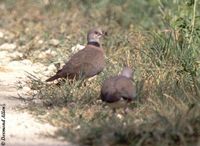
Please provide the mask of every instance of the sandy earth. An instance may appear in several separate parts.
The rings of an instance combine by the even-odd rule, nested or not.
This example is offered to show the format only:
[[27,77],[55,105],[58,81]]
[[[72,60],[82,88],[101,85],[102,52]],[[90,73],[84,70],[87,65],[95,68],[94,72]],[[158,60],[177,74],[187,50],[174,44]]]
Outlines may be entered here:
[[[0,104],[5,104],[5,142],[7,146],[37,146],[41,145],[46,146],[71,146],[75,145],[68,142],[62,141],[62,138],[55,139],[45,136],[49,134],[53,135],[57,128],[50,125],[46,123],[42,123],[36,119],[31,115],[27,112],[24,112],[17,110],[17,107],[25,106],[25,103],[21,100],[18,99],[18,95],[19,91],[18,92],[17,85],[18,81],[26,80],[26,71],[31,72],[42,67],[38,64],[33,64],[28,60],[13,61],[8,57],[15,52],[4,51],[0,49]],[[0,120],[0,136],[2,136],[2,123]],[[2,112],[2,107],[1,105],[0,110]]]

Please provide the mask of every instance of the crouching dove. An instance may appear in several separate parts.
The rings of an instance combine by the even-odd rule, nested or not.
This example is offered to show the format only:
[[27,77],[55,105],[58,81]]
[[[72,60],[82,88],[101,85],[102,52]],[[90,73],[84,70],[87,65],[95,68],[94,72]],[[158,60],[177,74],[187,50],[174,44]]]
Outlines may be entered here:
[[104,81],[102,85],[100,98],[101,96],[102,101],[108,103],[108,104],[113,110],[113,112],[115,112],[117,108],[124,108],[126,114],[126,112],[127,104],[131,101],[136,97],[136,88],[132,81],[132,78],[133,72],[130,68],[126,67],[122,70],[122,71],[120,75],[116,76],[113,76]]
[[104,34],[102,30],[98,28],[97,28],[90,30],[87,35],[87,44],[85,48],[74,54],[68,62],[64,65],[62,69],[57,71],[57,73],[53,76],[46,80],[46,82],[53,81],[59,78],[78,79],[83,79],[92,77],[100,73],[103,69],[105,65],[105,60],[104,53],[103,49],[100,44],[100,38],[105,35]]

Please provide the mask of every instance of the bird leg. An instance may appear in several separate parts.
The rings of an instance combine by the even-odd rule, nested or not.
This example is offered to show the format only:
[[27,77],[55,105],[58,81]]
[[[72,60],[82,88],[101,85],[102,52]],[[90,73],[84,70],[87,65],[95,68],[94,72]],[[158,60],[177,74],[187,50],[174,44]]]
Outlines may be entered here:
[[112,111],[113,114],[116,114],[116,108],[113,108]]

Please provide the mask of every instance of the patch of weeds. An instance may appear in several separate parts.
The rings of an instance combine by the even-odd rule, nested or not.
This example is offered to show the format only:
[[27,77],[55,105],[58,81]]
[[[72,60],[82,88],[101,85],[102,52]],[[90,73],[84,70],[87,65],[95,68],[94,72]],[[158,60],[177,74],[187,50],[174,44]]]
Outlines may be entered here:
[[[63,60],[70,56],[72,52],[69,48],[75,44],[85,42],[87,30],[94,26],[104,26],[108,31],[109,37],[104,40],[102,45],[105,50],[107,65],[103,72],[94,79],[90,81],[78,82],[71,82],[67,80],[62,85],[58,86],[53,83],[44,83],[36,79],[29,82],[30,88],[38,91],[36,98],[40,100],[40,104],[34,101],[30,102],[29,108],[32,113],[42,120],[60,128],[55,135],[59,136],[62,135],[68,140],[85,145],[135,145],[140,146],[147,145],[158,146],[162,145],[166,146],[173,145],[198,145],[200,138],[200,128],[199,124],[200,120],[199,109],[200,85],[199,46],[200,42],[199,31],[199,2],[196,0],[188,1],[146,1],[133,0],[119,1],[105,0],[89,3],[85,1],[73,0],[75,1],[62,1],[60,2],[53,1],[45,6],[40,3],[34,3],[34,7],[30,7],[30,5],[24,1],[18,2],[14,5],[12,1],[7,1],[6,7],[9,7],[0,12],[3,21],[0,25],[5,29],[9,30],[13,30],[14,37],[8,41],[15,42],[18,46],[19,51],[23,52],[25,58],[35,61],[41,61],[48,64],[56,61]],[[128,65],[135,70],[135,74],[134,79],[137,85],[138,99],[128,107],[131,109],[128,115],[120,115],[120,109],[117,114],[113,114],[109,108],[100,101],[99,94],[101,84],[107,77],[119,73],[124,65]],[[39,58],[39,54],[49,49],[55,51],[58,55],[47,57]],[[54,46],[48,41],[57,38],[60,42],[58,45]],[[21,9],[22,4],[27,11]]]

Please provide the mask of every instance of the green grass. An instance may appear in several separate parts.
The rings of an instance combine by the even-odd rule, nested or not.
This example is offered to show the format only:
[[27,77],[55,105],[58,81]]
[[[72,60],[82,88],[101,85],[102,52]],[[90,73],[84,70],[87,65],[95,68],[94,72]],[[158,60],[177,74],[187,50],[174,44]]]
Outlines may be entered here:
[[[160,1],[158,0],[143,1],[137,0],[118,0],[86,1],[74,0],[68,1],[62,0],[58,2],[53,0],[49,5],[45,5],[40,1],[21,1],[16,3],[10,0],[0,2],[1,4],[5,4],[5,9],[0,12],[3,21],[0,21],[0,26],[14,34],[13,38],[8,41],[14,42],[19,46],[18,50],[24,54],[23,58],[29,59],[35,62],[41,62],[47,65],[54,62],[62,61],[72,53],[69,48],[78,43],[84,44],[86,39],[85,35],[88,29],[94,26],[101,26],[108,31],[108,37],[104,39],[102,44],[106,54],[106,67],[103,72],[91,81],[69,83],[68,81],[59,87],[53,84],[49,85],[39,80],[33,80],[32,78],[28,84],[32,89],[37,90],[38,94],[35,98],[39,98],[42,104],[31,102],[28,108],[36,117],[42,120],[60,128],[54,136],[63,136],[68,140],[84,145],[94,145],[141,146],[145,145],[160,146],[178,145],[183,146],[196,146],[200,144],[200,44],[200,40],[199,1],[195,0]],[[101,84],[103,80],[112,75],[119,73],[126,63],[135,69],[134,79],[137,86],[138,98],[129,106],[130,110],[129,115],[123,115],[121,109],[117,112],[122,115],[121,119],[118,115],[113,115],[112,112],[99,98]],[[47,48],[56,51],[57,55],[53,58],[45,58],[42,60],[38,58],[38,54]],[[50,44],[51,38],[55,38],[60,41],[59,45],[55,47]],[[44,44],[39,44],[37,40],[43,40]],[[0,40],[1,43],[9,40]],[[24,9],[21,9],[22,4]]]

